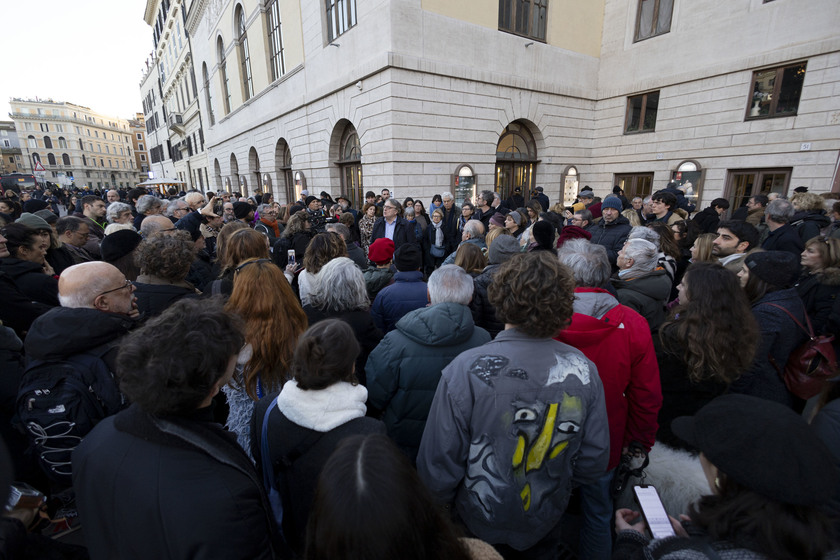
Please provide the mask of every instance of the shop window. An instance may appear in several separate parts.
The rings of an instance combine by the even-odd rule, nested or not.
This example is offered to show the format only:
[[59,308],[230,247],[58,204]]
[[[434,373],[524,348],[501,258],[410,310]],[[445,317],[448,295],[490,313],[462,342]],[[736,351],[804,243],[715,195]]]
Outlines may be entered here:
[[452,176],[452,190],[454,194],[456,205],[461,206],[465,200],[469,200],[475,204],[476,196],[477,178],[471,166],[463,164],[456,171]]
[[651,171],[650,173],[616,174],[614,184],[619,186],[624,192],[628,200],[638,196],[644,198],[651,195],[654,174]]
[[739,208],[746,205],[749,198],[757,194],[767,194],[775,192],[786,196],[790,182],[791,168],[769,168],[767,169],[751,169],[729,170],[727,174],[726,190],[724,196],[730,203],[730,215]]
[[703,177],[703,171],[697,163],[693,161],[683,161],[671,175],[671,181],[677,184],[678,187],[682,188],[688,201],[695,206],[695,211],[703,210],[700,206]]

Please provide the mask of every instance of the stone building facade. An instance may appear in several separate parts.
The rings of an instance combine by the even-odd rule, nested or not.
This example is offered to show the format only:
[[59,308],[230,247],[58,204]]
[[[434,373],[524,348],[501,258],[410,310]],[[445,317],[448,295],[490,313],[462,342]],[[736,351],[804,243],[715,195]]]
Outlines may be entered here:
[[15,126],[13,121],[0,121],[0,173],[4,174],[19,173],[26,173],[32,171],[25,166]]
[[20,142],[26,169],[32,171],[38,161],[45,169],[44,180],[67,185],[73,183],[79,187],[87,186],[93,189],[131,187],[138,182],[140,175],[134,161],[130,127],[127,120],[103,115],[83,106],[65,102],[12,98],[10,102],[11,114]]
[[390,188],[398,198],[418,196],[425,200],[447,189],[461,199],[483,189],[498,190],[504,197],[519,186],[524,194],[541,185],[552,201],[572,199],[584,184],[603,197],[618,183],[629,195],[648,194],[672,180],[686,184],[700,206],[721,195],[740,205],[748,195],[768,189],[786,193],[801,184],[817,192],[840,190],[837,168],[840,143],[840,11],[832,0],[813,0],[806,11],[790,0],[749,0],[721,5],[713,0],[686,3],[669,0],[386,0],[363,2],[356,0],[193,0],[186,17],[205,130],[210,185],[215,189],[273,191],[278,200],[294,200],[304,185],[312,192],[346,193],[358,204],[365,191]]

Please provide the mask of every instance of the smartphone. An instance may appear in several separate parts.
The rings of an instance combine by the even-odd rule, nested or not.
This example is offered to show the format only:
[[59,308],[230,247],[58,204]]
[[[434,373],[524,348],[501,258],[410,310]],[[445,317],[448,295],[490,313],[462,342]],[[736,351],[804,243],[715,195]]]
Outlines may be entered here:
[[287,253],[287,264],[292,265],[296,264],[296,260],[295,251],[294,249],[290,249]]
[[675,532],[665,509],[655,487],[649,485],[647,486],[634,486],[633,489],[636,500],[640,506],[642,514],[647,524],[654,539],[658,539],[675,536]]
[[16,508],[23,509],[30,509],[39,507],[44,503],[45,497],[43,493],[25,483],[20,482],[12,483],[9,499],[6,505],[6,510],[11,511]]

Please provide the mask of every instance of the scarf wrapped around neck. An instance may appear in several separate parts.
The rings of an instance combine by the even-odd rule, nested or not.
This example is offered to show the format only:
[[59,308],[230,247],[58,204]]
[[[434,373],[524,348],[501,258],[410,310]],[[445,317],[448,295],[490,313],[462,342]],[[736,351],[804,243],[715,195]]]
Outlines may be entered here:
[[431,225],[435,228],[435,240],[434,244],[438,247],[442,247],[444,243],[444,236],[442,228],[443,222],[442,220],[437,223],[433,221]]

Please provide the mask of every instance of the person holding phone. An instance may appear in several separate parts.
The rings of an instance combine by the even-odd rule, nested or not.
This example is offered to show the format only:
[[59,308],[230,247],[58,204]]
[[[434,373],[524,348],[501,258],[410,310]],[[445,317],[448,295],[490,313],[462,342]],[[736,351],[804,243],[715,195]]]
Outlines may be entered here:
[[[613,558],[629,559],[640,558],[675,559],[702,557],[730,560],[742,559],[823,558],[830,552],[838,550],[838,543],[825,508],[837,489],[838,478],[828,449],[802,417],[782,404],[746,395],[730,394],[717,398],[699,410],[695,416],[676,418],[672,424],[673,433],[701,451],[700,458],[711,492],[689,508],[688,515],[680,515],[680,521],[670,518],[676,536],[660,538],[669,533],[659,520],[663,511],[650,487],[635,487],[642,512],[619,508],[615,516],[617,536]],[[651,542],[644,534],[654,521],[656,525]]]

